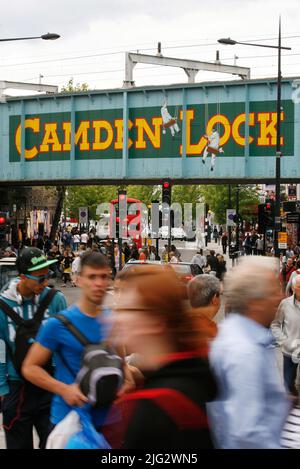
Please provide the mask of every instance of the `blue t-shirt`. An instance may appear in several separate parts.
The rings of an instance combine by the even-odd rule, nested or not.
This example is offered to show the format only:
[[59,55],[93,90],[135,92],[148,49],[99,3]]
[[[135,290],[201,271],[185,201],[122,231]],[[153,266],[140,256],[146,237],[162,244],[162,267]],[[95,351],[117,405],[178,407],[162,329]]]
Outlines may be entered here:
[[[75,379],[81,367],[82,355],[84,347],[62,323],[62,322],[55,318],[50,318],[44,322],[36,338],[36,341],[53,352],[55,364],[56,364],[54,378],[66,384],[71,384],[75,382]],[[94,318],[86,315],[75,305],[59,313],[70,320],[84,335],[91,343],[97,343],[106,339],[110,332],[111,328],[111,323],[109,322],[110,310],[105,308],[102,310],[102,314]],[[52,401],[51,412],[51,422],[55,424],[59,423],[72,409],[60,396],[55,395]],[[99,420],[98,412],[92,411],[96,420]],[[68,364],[69,370],[64,363]]]

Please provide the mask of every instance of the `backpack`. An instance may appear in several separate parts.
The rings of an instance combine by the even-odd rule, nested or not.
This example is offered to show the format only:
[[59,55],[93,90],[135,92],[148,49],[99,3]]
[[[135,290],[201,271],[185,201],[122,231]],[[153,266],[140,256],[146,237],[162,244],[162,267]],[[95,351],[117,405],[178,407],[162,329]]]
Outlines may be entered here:
[[[146,400],[150,401],[154,404],[172,420],[174,426],[180,431],[197,430],[201,429],[206,430],[209,428],[207,416],[204,410],[190,398],[178,390],[171,388],[151,388],[134,391],[123,396],[116,401],[111,409],[107,419],[108,424],[101,428],[106,439],[114,449],[122,448],[125,438],[126,433],[130,428],[130,423],[136,409],[137,404],[142,400]],[[110,420],[113,422],[111,425]]]
[[121,357],[117,355],[116,351],[105,342],[101,342],[97,344],[92,344],[74,325],[70,320],[63,315],[54,315],[84,347],[82,359],[82,366],[76,377],[71,369],[60,353],[59,355],[63,363],[76,380],[82,393],[89,398],[89,402],[95,407],[99,408],[110,404],[115,400],[118,391],[121,387],[124,381],[123,361]]
[[[32,319],[25,320],[18,315],[4,300],[0,298],[0,307],[5,314],[16,324],[15,349],[14,352],[8,341],[5,341],[9,355],[10,354],[15,370],[22,376],[21,370],[23,362],[31,346],[34,342],[44,316],[46,310],[57,292],[57,290],[51,288],[39,304],[36,312]],[[47,369],[52,369],[52,360],[44,367]]]

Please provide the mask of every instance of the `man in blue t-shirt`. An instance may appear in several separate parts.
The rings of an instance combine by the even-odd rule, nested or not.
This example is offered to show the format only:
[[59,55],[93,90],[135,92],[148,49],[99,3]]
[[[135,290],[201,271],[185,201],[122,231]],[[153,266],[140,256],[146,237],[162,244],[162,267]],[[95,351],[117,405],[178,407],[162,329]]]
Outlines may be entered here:
[[[22,370],[25,377],[32,383],[53,393],[54,397],[52,403],[50,420],[53,425],[58,424],[69,412],[73,406],[81,406],[89,400],[83,395],[75,381],[77,373],[80,371],[83,346],[63,324],[57,318],[51,318],[43,324],[33,345],[24,362]],[[78,285],[81,289],[81,295],[78,302],[60,313],[71,321],[91,343],[98,343],[109,335],[111,327],[108,318],[110,311],[102,306],[103,301],[111,276],[107,258],[98,252],[87,252],[82,256],[80,273],[78,277]],[[53,354],[56,367],[54,378],[44,370],[43,365],[48,362]]]

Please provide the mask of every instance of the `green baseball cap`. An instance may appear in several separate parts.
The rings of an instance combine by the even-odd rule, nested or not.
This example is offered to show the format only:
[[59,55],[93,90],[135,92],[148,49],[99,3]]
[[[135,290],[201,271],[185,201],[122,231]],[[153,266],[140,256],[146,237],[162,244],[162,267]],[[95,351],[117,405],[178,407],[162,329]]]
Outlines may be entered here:
[[40,249],[32,247],[25,247],[20,253],[17,259],[16,263],[19,273],[24,273],[31,272],[39,270],[49,266],[57,262],[57,259],[49,260],[47,258],[43,252]]

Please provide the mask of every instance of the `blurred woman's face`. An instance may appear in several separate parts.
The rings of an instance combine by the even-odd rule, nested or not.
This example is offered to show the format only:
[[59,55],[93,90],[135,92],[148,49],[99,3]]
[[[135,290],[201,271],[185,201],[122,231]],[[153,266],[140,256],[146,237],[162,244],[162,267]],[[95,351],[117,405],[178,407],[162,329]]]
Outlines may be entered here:
[[116,335],[115,339],[116,345],[122,345],[126,347],[126,354],[137,353],[141,355],[150,354],[155,351],[154,341],[157,336],[162,337],[165,332],[163,320],[156,316],[148,312],[143,311],[144,307],[142,304],[141,297],[135,288],[122,289],[120,290],[116,308],[116,314],[115,319],[116,331]]

